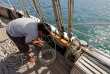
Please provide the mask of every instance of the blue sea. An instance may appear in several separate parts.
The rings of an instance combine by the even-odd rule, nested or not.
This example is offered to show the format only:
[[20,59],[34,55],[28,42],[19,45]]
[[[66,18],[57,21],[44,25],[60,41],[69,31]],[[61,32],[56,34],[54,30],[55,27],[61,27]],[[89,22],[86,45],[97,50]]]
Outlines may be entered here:
[[[110,23],[110,0],[74,0],[74,16],[73,23],[76,24],[80,24],[97,23]],[[110,25],[74,25],[73,28],[74,29],[87,34],[95,37],[102,40],[109,41],[110,43]],[[102,51],[107,54],[110,54],[110,44],[106,43],[100,41],[84,35],[74,32],[73,31],[73,35],[78,38],[82,40],[85,40],[90,45],[100,50],[101,51]],[[61,4],[62,11],[63,17],[63,23],[66,24],[67,24],[67,9],[68,5],[67,7],[68,2],[67,1],[69,0],[60,0]],[[52,6],[48,8],[42,8],[43,10],[52,21],[55,25],[56,24],[54,20],[55,19],[53,9],[53,7]],[[39,0],[42,7],[46,7],[52,5],[52,2],[51,0]],[[31,6],[28,2],[28,0],[25,0],[26,5],[31,15],[34,15],[32,16],[38,17],[37,15],[34,11]],[[12,5],[13,6],[15,6],[19,9],[17,10],[22,10],[18,3],[18,0],[10,0],[10,1]],[[1,0],[4,2],[8,5],[9,5],[8,0]],[[46,22],[50,23],[51,24],[47,19],[46,18]]]

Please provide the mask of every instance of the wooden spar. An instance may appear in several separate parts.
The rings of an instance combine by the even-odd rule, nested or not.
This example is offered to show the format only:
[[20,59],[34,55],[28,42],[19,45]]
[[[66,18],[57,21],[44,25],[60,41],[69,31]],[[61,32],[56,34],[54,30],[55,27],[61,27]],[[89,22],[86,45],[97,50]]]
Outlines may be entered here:
[[22,2],[26,10],[26,13],[28,17],[30,17],[29,12],[23,0],[22,1]]
[[73,21],[73,16],[74,4],[74,0],[68,0],[68,32],[69,42],[71,40],[72,34],[71,35]]
[[20,5],[24,13],[24,16],[27,16],[26,12],[20,0],[18,0],[18,2]]
[[55,16],[58,29],[59,32],[62,37],[63,37],[63,33],[61,29],[61,24],[63,24],[63,21],[61,21],[62,19],[61,15],[62,15],[61,11],[60,7],[61,8],[60,6],[58,7],[59,4],[57,4],[61,2],[56,3],[58,2],[54,0],[52,0],[53,7],[54,13]]

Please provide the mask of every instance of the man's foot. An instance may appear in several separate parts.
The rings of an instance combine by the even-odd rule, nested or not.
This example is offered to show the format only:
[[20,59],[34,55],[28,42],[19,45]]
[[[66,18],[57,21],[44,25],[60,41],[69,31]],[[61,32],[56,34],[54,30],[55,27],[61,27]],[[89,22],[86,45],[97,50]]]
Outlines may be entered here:
[[24,53],[24,54],[28,60],[32,63],[36,61],[36,58],[33,58],[29,56],[29,53]]
[[32,63],[36,61],[36,58],[29,58],[28,60]]

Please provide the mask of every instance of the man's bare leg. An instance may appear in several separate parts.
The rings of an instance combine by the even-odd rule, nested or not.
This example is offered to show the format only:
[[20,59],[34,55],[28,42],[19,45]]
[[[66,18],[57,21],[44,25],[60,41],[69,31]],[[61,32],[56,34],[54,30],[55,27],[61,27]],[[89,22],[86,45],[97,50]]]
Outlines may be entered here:
[[24,54],[29,61],[33,63],[34,62],[36,61],[36,58],[34,58],[30,57],[28,52],[26,53],[24,53]]

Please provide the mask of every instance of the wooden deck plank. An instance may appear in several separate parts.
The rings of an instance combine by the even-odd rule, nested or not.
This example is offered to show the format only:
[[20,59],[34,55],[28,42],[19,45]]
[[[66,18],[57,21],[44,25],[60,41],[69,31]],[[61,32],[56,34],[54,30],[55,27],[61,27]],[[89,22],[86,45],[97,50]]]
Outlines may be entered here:
[[76,66],[72,66],[76,68],[77,72],[82,73],[80,74],[85,74],[85,72],[79,68],[79,67],[75,65]]
[[82,74],[79,70],[78,68],[77,70],[75,66],[74,65],[70,73],[71,74]]
[[[54,65],[56,64],[54,63],[51,64],[47,66],[51,71],[52,74],[59,74],[60,73],[56,68]],[[47,54],[49,55],[45,55],[48,59],[48,57],[51,58],[51,54]],[[55,62],[57,59],[56,57],[56,59]],[[52,69],[52,67],[53,67],[53,68]]]
[[101,74],[101,73],[91,66],[86,62],[85,61],[81,59],[80,62],[84,64],[83,65],[90,69],[92,71],[96,74]]
[[89,60],[87,58],[83,56],[82,58],[91,65],[97,70],[104,74],[107,74],[107,72],[106,72],[95,64]]
[[89,69],[85,67],[82,63],[78,62],[77,65],[82,68],[82,69],[88,73],[93,74]]
[[92,62],[107,72],[110,73],[110,68],[108,68],[101,64],[100,61],[99,61],[91,56],[85,55],[84,56],[88,59],[92,61],[90,62]]

